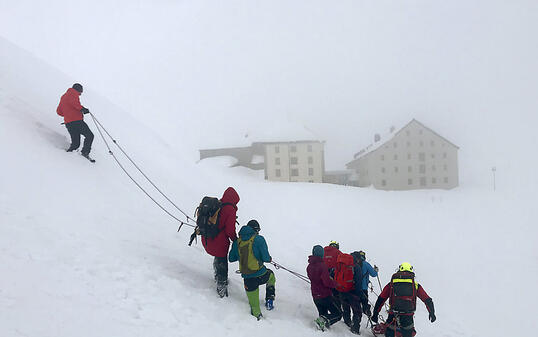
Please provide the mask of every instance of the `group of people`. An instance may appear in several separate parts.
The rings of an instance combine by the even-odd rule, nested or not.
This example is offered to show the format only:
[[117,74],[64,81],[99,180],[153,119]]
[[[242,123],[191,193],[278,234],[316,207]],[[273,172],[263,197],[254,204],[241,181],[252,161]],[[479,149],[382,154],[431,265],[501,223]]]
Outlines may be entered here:
[[[323,331],[342,319],[354,334],[360,334],[361,317],[364,313],[373,323],[378,323],[379,313],[385,302],[389,299],[389,315],[385,323],[376,325],[382,327],[379,333],[384,333],[386,337],[411,337],[415,334],[413,317],[416,307],[416,297],[420,298],[426,305],[431,323],[436,320],[433,302],[421,285],[415,282],[413,267],[408,263],[402,263],[387,285],[383,289],[374,306],[372,313],[368,298],[369,276],[378,277],[378,267],[369,265],[364,251],[355,251],[350,254],[342,253],[337,241],[332,241],[325,247],[318,245],[314,246],[308,260],[307,275],[310,280],[312,297],[319,314],[315,321],[316,326]],[[274,307],[276,274],[263,264],[273,262],[265,239],[259,234],[261,229],[257,220],[251,220],[236,233],[237,205],[240,199],[236,189],[228,187],[219,201],[219,207],[213,224],[215,228],[211,237],[206,237],[201,240],[207,253],[213,256],[214,277],[218,296],[228,297],[228,262],[239,262],[239,269],[242,276],[251,314],[259,320],[263,317],[260,307],[259,287],[266,283],[265,308],[271,311]],[[81,154],[91,160],[89,156],[94,135],[84,121],[83,115],[89,113],[88,109],[81,105],[79,98],[83,91],[82,85],[75,83],[61,98],[57,111],[58,115],[64,117],[65,125],[71,137],[71,145],[66,151],[70,152],[79,148],[81,134],[85,137]]]
[[[307,275],[311,282],[311,291],[314,303],[318,311],[319,317],[315,319],[316,326],[323,331],[343,318],[344,322],[353,334],[360,334],[361,315],[365,314],[374,323],[378,333],[383,334],[387,337],[409,337],[414,336],[415,332],[413,319],[416,308],[416,297],[420,298],[426,305],[431,323],[436,320],[433,302],[421,285],[416,283],[412,265],[406,262],[402,263],[387,285],[382,290],[374,306],[372,313],[368,298],[368,292],[369,276],[378,277],[378,266],[372,266],[366,260],[366,254],[362,251],[355,251],[350,254],[342,253],[339,249],[339,244],[332,240],[326,248],[319,245],[314,246],[308,260]],[[378,324],[380,310],[389,299],[389,314],[385,323]]]

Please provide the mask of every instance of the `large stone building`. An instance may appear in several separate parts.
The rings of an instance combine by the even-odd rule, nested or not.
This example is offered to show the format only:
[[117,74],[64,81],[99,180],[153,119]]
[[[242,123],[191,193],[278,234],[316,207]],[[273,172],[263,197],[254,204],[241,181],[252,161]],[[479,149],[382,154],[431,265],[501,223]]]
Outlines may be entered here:
[[231,156],[237,159],[237,163],[233,166],[242,166],[257,170],[264,169],[265,175],[265,179],[273,181],[306,182],[313,182],[320,183],[323,181],[324,169],[324,143],[319,141],[306,141],[280,142],[258,142],[254,143],[249,147],[213,149],[200,150],[200,159],[219,156]]
[[388,190],[435,189],[450,189],[458,186],[459,182],[458,165],[458,147],[421,123],[414,119],[398,131],[392,128],[387,136],[382,138],[376,134],[374,138],[374,143],[357,153],[352,161],[347,164],[347,168],[355,170],[358,177],[358,186],[364,187],[371,186],[377,189]]

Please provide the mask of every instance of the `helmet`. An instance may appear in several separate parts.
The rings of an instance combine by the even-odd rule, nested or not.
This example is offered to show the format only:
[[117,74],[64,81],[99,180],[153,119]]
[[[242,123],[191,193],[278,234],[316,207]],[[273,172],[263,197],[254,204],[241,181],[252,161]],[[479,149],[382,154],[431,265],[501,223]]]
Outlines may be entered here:
[[252,228],[253,229],[257,232],[261,231],[260,230],[260,226],[259,224],[256,220],[252,219],[254,220],[250,220],[247,224],[247,226]]
[[339,243],[333,240],[333,242],[332,240],[329,244],[329,246],[334,247],[338,249],[339,249]]
[[358,252],[359,255],[362,260],[365,261],[366,259],[365,252],[361,250],[361,251]]
[[406,262],[403,263],[399,265],[399,271],[402,271],[413,272],[413,267],[410,263]]

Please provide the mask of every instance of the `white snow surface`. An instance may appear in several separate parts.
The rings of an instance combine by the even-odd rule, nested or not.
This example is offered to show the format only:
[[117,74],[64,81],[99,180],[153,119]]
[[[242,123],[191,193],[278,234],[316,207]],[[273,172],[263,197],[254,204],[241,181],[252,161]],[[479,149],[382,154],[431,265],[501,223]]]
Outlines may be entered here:
[[[308,285],[284,271],[276,269],[277,293],[274,312],[263,311],[265,319],[257,323],[251,316],[240,276],[233,272],[238,264],[230,264],[230,298],[219,299],[214,290],[211,259],[199,244],[188,248],[189,228],[176,232],[178,225],[146,198],[116,166],[92,123],[87,120],[96,137],[92,154],[98,162],[91,164],[76,153],[66,154],[67,132],[54,112],[60,96],[74,80],[7,42],[0,39],[0,145],[2,156],[0,185],[0,337],[145,336],[319,336],[311,324],[316,315]],[[438,320],[432,324],[422,303],[417,306],[416,325],[419,336],[530,336],[538,328],[533,317],[537,295],[532,289],[538,277],[535,185],[510,187],[510,181],[500,181],[498,191],[463,187],[450,191],[381,192],[376,190],[319,184],[266,182],[259,173],[240,168],[229,169],[221,158],[197,163],[196,149],[183,147],[180,135],[175,143],[158,137],[148,125],[136,120],[94,92],[86,90],[81,99],[159,186],[190,215],[203,195],[220,196],[227,186],[234,186],[241,197],[238,213],[240,224],[258,218],[274,260],[303,274],[312,245],[338,240],[343,251],[365,250],[369,261],[379,266],[381,283],[385,284],[398,264],[407,260],[415,266],[417,277],[435,303]],[[351,335],[341,321],[325,335]],[[182,215],[166,204],[178,216]]]

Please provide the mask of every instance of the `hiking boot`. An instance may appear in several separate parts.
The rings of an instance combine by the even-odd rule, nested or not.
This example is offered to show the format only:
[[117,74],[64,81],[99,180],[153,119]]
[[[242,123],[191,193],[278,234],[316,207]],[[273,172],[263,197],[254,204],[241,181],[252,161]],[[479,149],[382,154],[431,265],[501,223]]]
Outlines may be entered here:
[[273,300],[274,299],[266,299],[265,304],[266,309],[269,311],[274,309]]
[[227,297],[228,297],[227,285],[223,284],[217,284],[217,288],[216,289],[217,293],[220,298]]
[[353,326],[352,325],[351,319],[347,317],[343,317],[345,318],[343,319],[345,324],[349,327]]
[[322,315],[320,316],[325,322],[325,328],[328,329],[330,328],[330,322],[328,318]]
[[350,330],[353,334],[360,335],[360,325],[358,324],[353,324],[350,329]]
[[314,320],[314,324],[315,323],[318,330],[325,331],[326,327],[326,322],[324,318],[320,316]]
[[257,316],[255,316],[258,322],[259,321],[263,318],[263,317],[262,313],[261,313]]

